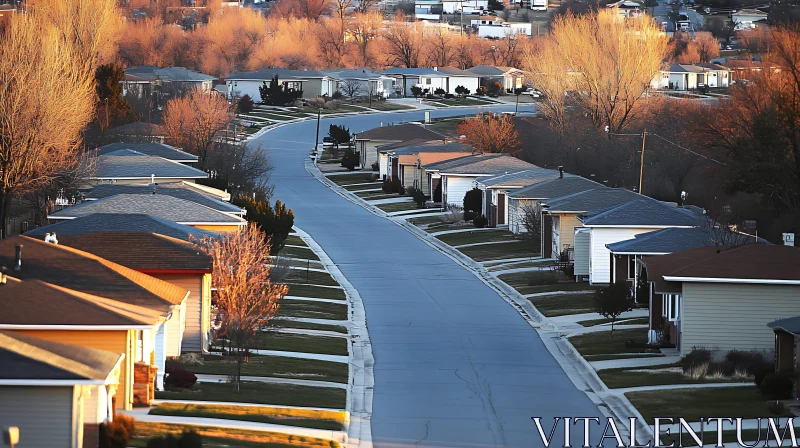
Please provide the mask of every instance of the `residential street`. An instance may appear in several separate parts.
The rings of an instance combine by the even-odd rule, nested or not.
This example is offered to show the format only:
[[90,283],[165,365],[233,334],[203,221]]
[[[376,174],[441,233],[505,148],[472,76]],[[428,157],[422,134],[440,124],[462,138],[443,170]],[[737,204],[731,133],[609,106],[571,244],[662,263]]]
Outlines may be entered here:
[[[375,447],[527,447],[544,446],[530,417],[542,417],[545,434],[549,435],[553,417],[598,417],[605,421],[602,414],[581,390],[576,389],[534,331],[515,310],[467,270],[389,220],[377,216],[335,194],[306,171],[304,164],[314,143],[315,120],[280,126],[251,143],[269,149],[274,170],[270,181],[276,185],[275,197],[294,210],[296,225],[313,236],[358,291],[364,303],[375,362],[375,378],[372,425],[373,442]],[[348,125],[353,133],[387,123],[423,119],[422,112],[354,116],[321,120],[320,140],[331,123]],[[475,114],[477,109],[431,110],[432,116]],[[572,446],[583,445],[582,424],[572,425]],[[596,445],[604,427],[593,426],[591,444]],[[553,446],[563,446],[563,428],[560,424]],[[493,110],[514,110],[513,104]]]

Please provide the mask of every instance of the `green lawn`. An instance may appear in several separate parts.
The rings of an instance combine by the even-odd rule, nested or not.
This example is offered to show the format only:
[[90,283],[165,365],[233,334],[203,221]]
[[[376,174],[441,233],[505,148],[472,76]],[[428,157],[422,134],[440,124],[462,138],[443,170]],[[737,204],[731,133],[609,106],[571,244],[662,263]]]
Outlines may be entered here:
[[314,285],[337,286],[339,285],[328,272],[309,271],[297,269],[292,269],[286,278],[286,282],[291,283],[301,283]]
[[538,267],[546,267],[555,266],[555,263],[551,260],[538,260],[540,261],[524,262],[520,262],[501,266],[500,264],[486,265],[487,269],[491,272],[498,271],[521,268]]
[[[346,300],[346,295],[342,289],[332,288],[327,288],[310,285],[306,285],[288,284],[289,290],[288,295],[300,297],[317,298],[340,300]],[[282,304],[289,302],[290,301],[283,301]],[[305,271],[301,271],[304,275]]]
[[466,255],[476,261],[483,261],[512,258],[531,257],[538,257],[540,254],[533,251],[530,243],[521,241],[503,244],[490,244],[466,247],[458,250]]
[[286,351],[345,356],[349,355],[347,338],[323,336],[268,332],[259,335],[257,340],[253,346],[253,349]]
[[[646,324],[649,322],[649,318],[645,317],[640,318],[626,319],[616,319],[615,326],[619,324],[626,325],[633,325]],[[598,325],[606,324],[610,324],[613,320],[609,318],[599,318],[601,319],[596,319],[581,321],[577,323],[585,327],[590,327]]]
[[499,279],[516,289],[519,293],[523,295],[546,292],[563,291],[576,291],[591,290],[595,288],[585,283],[572,281],[562,272],[557,270],[547,269],[547,270],[502,274],[498,276]]
[[376,183],[370,183],[361,185],[355,184],[357,185],[344,185],[343,188],[348,191],[353,192],[363,190],[373,190],[377,189],[380,191],[382,184],[378,182]]
[[348,320],[347,304],[339,304],[298,300],[285,300],[281,302],[278,314],[282,317],[287,317],[308,318],[334,320]]
[[435,102],[448,106],[475,106],[496,104],[495,102],[491,101],[469,98],[455,98],[451,99],[447,99],[435,100]]
[[259,431],[250,431],[227,428],[219,428],[190,425],[182,425],[159,423],[143,422],[137,421],[133,437],[128,446],[140,448],[147,446],[147,441],[152,438],[169,434],[177,435],[186,430],[193,430],[201,435],[204,448],[227,448],[231,447],[246,448],[286,448],[297,447],[320,448],[340,448],[339,442],[287,434]]
[[441,218],[438,216],[426,216],[424,217],[412,218],[407,221],[410,223],[419,226],[423,225],[427,225],[441,222]]
[[344,409],[346,398],[346,390],[342,389],[253,382],[246,382],[242,381],[240,390],[236,391],[231,383],[196,383],[192,390],[180,391],[156,391],[156,399],[188,400],[193,401],[218,401],[263,404]]
[[470,244],[486,242],[505,241],[513,240],[512,239],[513,234],[504,230],[474,230],[476,231],[447,234],[436,236],[436,238],[451,246],[457,246],[466,244]]
[[755,386],[743,386],[741,387],[704,388],[679,389],[667,391],[646,391],[625,393],[625,395],[640,412],[649,424],[653,423],[653,417],[681,417],[690,422],[697,421],[701,418],[724,416],[728,417],[748,419],[772,416],[766,401]]
[[383,193],[382,191],[370,192],[364,191],[366,192],[361,192],[353,193],[357,196],[367,201],[373,200],[386,199],[400,197],[396,194],[391,194]]
[[[253,355],[242,365],[242,376],[257,376],[304,379],[344,383],[348,382],[348,366],[343,363],[310,359],[277,356]],[[185,369],[198,374],[228,375],[234,373],[236,368],[236,358],[222,355],[204,355],[201,364],[187,364]]]
[[656,356],[661,356],[660,352],[656,349],[652,349],[641,345],[634,347],[626,347],[626,341],[631,340],[644,344],[647,340],[647,328],[629,329],[612,331],[595,332],[576,336],[569,338],[569,341],[582,356],[588,361],[594,361],[606,359],[620,359],[633,357],[648,356],[647,353],[652,353]]
[[694,379],[678,371],[663,371],[666,369],[676,370],[677,365],[664,365],[648,367],[605,369],[597,372],[601,380],[610,388],[624,388],[656,385],[679,384],[699,384],[718,383],[723,382],[728,383],[742,381],[724,378],[718,379],[710,379],[706,378]]
[[559,294],[554,295],[530,298],[531,303],[544,315],[548,317],[553,317],[574,314],[590,313],[595,311],[595,300],[593,294]]
[[186,403],[164,403],[150,410],[149,414],[156,415],[208,418],[217,418],[230,420],[247,421],[290,426],[321,429],[339,431],[343,429],[346,415],[345,411],[298,409],[251,406],[210,405]]
[[411,110],[416,108],[411,106],[384,101],[380,102],[373,101],[371,107],[367,101],[361,104],[362,106],[371,108],[377,110],[385,111],[402,110]]
[[289,235],[284,241],[285,246],[286,245],[294,245],[308,247],[306,243],[299,236],[295,235]]
[[284,247],[279,253],[279,255],[286,257],[305,259],[315,260],[319,261],[319,257],[310,249],[304,248]]
[[369,172],[368,173],[362,172],[355,172],[357,173],[346,174],[342,174],[327,176],[327,178],[338,185],[345,185],[355,183],[362,183],[371,182],[375,173]]
[[348,333],[347,327],[339,325],[330,325],[281,319],[272,319],[269,323],[269,327],[274,328],[282,328],[305,329],[313,330],[328,331],[346,334]]
[[274,121],[285,121],[293,119],[292,117],[286,117],[278,115],[266,113],[256,112],[252,112],[248,114],[247,114]]
[[375,206],[380,209],[387,213],[392,212],[404,211],[415,210],[419,209],[416,203],[410,201],[408,202],[401,202],[382,204],[376,204]]

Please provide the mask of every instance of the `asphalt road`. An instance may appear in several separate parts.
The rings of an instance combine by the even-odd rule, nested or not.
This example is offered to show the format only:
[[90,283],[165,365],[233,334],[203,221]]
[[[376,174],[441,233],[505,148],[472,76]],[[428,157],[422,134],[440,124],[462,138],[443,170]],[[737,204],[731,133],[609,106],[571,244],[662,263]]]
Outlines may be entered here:
[[[603,417],[598,409],[582,391],[576,389],[534,331],[511,306],[464,268],[393,223],[339,197],[305,171],[304,163],[314,143],[316,121],[307,121],[280,127],[257,139],[269,151],[275,168],[271,178],[276,187],[275,196],[295,211],[295,224],[310,234],[331,257],[362,297],[375,360],[375,380],[372,426],[374,447],[533,447],[544,446],[531,417],[542,417],[548,436],[554,417]],[[386,123],[423,119],[422,112],[354,116],[322,121],[321,135],[325,134],[330,123],[345,124],[355,133]],[[575,425],[571,433],[572,446],[583,445],[582,425]],[[433,116],[476,113],[465,110],[432,111]],[[559,426],[552,446],[563,446],[563,426]],[[591,443],[596,446],[603,427],[593,427]],[[495,110],[513,110],[513,106]]]

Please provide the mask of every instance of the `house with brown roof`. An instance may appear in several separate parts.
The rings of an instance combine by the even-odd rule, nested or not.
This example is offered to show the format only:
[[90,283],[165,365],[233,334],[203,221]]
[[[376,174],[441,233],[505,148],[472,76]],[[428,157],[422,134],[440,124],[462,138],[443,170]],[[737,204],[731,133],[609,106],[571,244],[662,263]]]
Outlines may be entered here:
[[[0,298],[15,301],[8,306],[3,306],[5,318],[12,316],[9,310],[15,309],[18,315],[12,320],[0,325],[0,329],[9,329],[20,332],[34,332],[33,336],[45,339],[77,344],[87,347],[124,353],[129,357],[122,371],[125,385],[133,384],[134,363],[139,362],[159,368],[159,380],[163,375],[168,347],[180,343],[167,337],[181,326],[179,316],[190,291],[86,252],[58,244],[47,243],[27,236],[18,236],[0,240],[0,266],[6,267],[9,277],[21,280],[23,287],[34,288],[30,283],[37,280],[45,284],[48,292],[37,292],[43,299],[36,308],[22,308],[32,302],[30,293],[0,294]],[[68,311],[74,304],[56,309],[54,305],[49,305],[54,311],[49,321],[39,319],[49,300],[53,303],[57,290],[62,299],[89,301],[92,307],[103,309],[104,314],[97,316],[97,320],[89,320],[90,314]],[[127,389],[117,408],[130,409],[133,403],[133,392]],[[113,325],[107,324],[109,310],[126,318]],[[14,287],[10,281],[6,283],[4,292]],[[30,322],[19,324],[23,319],[35,319]],[[97,333],[107,331],[114,333]]]
[[361,157],[361,165],[362,169],[366,169],[372,166],[375,162],[379,163],[381,179],[385,179],[389,176],[386,170],[386,159],[379,156],[378,147],[384,145],[417,140],[421,141],[440,140],[446,138],[443,135],[431,130],[420,124],[406,123],[402,124],[382,126],[356,133],[353,136],[356,148]]
[[[703,247],[645,259],[648,280],[652,285],[651,330],[657,333],[658,338],[672,341],[684,356],[695,348],[705,348],[722,354],[732,350],[772,352],[776,338],[768,324],[779,319],[800,314],[800,248],[762,244],[746,244],[734,248]],[[660,330],[653,328],[653,320],[664,322]]]
[[119,387],[121,367],[125,359],[125,354],[94,349],[35,338],[0,330],[0,427],[19,427],[21,447],[63,447],[90,448],[99,446],[99,425],[105,421],[111,421],[114,416],[113,401]]
[[[419,160],[419,155],[427,153],[443,155],[432,159],[440,161],[450,160],[459,156],[461,157],[472,155],[473,151],[472,146],[456,141],[437,140],[435,141],[415,141],[380,147],[381,155],[385,154],[387,158],[388,177],[392,179],[399,179],[405,188],[413,187],[418,188],[428,183],[422,181],[423,172],[427,176]],[[444,154],[454,154],[450,157],[444,156]]]
[[[155,233],[119,232],[100,232],[80,235],[58,236],[59,244],[87,252],[167,282],[189,292],[188,297],[177,312],[180,325],[169,327],[166,357],[176,357],[185,352],[198,352],[207,350],[210,341],[211,289],[212,259],[188,242]],[[118,250],[123,246],[127,250]]]

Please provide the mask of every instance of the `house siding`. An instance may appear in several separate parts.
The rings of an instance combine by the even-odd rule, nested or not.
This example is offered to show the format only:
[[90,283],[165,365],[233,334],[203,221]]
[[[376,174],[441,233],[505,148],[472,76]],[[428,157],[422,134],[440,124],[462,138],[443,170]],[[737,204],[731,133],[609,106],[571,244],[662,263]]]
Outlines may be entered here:
[[463,177],[450,175],[445,177],[447,177],[447,181],[445,185],[447,189],[446,193],[447,197],[447,203],[459,206],[463,206],[463,203],[466,192],[472,189],[475,185],[476,178],[472,177]]
[[775,320],[800,314],[800,286],[703,283],[694,283],[684,282],[681,314],[682,330],[680,346],[681,354],[686,355],[695,347],[705,347],[723,352],[734,350],[761,350],[771,352],[774,348],[774,333],[766,324]]
[[575,229],[574,240],[574,274],[577,276],[584,276],[589,275],[591,267],[590,256],[591,234],[587,228]]
[[527,232],[523,222],[523,209],[529,205],[535,205],[537,201],[533,200],[522,199],[508,198],[509,222],[509,228],[513,234],[518,234]]
[[550,231],[552,234],[552,246],[551,244],[552,252],[552,256],[557,258],[560,253],[561,241],[561,220],[559,215],[551,215],[551,222]]
[[[203,274],[193,274],[191,275],[153,275],[155,277],[168,282],[190,292],[188,297],[182,306],[185,316],[181,318],[185,323],[182,336],[177,332],[178,328],[172,321],[179,321],[175,316],[167,322],[168,331],[168,348],[166,356],[178,356],[183,352],[200,352],[202,345],[202,326]],[[173,338],[183,338],[181,343],[175,344]]]
[[389,159],[386,154],[379,154],[379,173],[380,179],[387,179],[389,175],[389,170],[388,163]]
[[57,387],[7,386],[0,386],[0,427],[17,426],[20,432],[20,442],[17,446],[21,448],[67,448],[72,447],[73,433],[72,427],[73,407],[73,386]]
[[416,166],[412,165],[399,165],[402,172],[403,186],[407,188],[410,187],[416,187],[415,182],[415,176]]
[[563,250],[566,246],[574,247],[574,240],[575,228],[582,225],[575,214],[560,214],[560,250]]
[[606,245],[609,244],[634,238],[635,235],[655,230],[657,229],[625,228],[591,228],[590,267],[589,280],[591,284],[609,284],[611,275],[611,257]]

